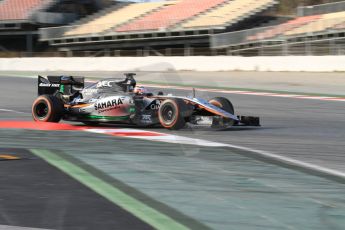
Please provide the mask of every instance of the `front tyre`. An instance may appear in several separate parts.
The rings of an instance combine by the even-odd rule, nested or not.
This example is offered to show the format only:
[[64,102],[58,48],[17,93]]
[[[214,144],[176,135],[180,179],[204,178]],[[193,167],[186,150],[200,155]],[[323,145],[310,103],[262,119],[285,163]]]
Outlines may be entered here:
[[184,101],[180,99],[167,99],[161,103],[158,113],[158,117],[161,125],[165,128],[173,130],[177,130],[183,128],[186,124],[185,118],[184,116],[186,108],[186,105]]
[[[216,97],[210,100],[209,99],[209,103],[220,108],[225,111],[229,113],[234,115],[235,112],[232,104],[227,98],[221,97]],[[215,128],[223,128],[227,126],[232,126],[234,123],[234,121],[232,120],[227,121],[227,124],[223,124],[225,123],[218,117],[214,117],[212,123],[212,127]]]
[[35,121],[44,122],[56,122],[56,123],[60,121],[63,115],[63,108],[64,110],[63,104],[57,97],[50,95],[42,95],[37,98],[34,102],[32,108],[32,114],[33,118]]
[[229,113],[234,114],[234,108],[232,104],[227,98],[221,97],[216,97],[214,98],[210,100],[209,99],[209,103],[214,105],[215,106],[216,106]]

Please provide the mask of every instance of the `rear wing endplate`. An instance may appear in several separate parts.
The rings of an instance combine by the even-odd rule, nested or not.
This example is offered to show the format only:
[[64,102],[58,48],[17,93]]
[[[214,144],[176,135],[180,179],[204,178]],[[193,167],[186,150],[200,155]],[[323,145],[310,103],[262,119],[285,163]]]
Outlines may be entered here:
[[47,76],[47,78],[40,76],[38,76],[38,95],[48,94],[49,95],[55,94],[58,90],[65,94],[71,94],[84,88],[84,77],[61,76]]

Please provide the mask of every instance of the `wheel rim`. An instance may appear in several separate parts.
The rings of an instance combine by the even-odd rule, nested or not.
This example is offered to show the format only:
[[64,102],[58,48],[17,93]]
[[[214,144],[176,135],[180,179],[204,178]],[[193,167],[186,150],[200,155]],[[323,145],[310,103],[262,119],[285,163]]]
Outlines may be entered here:
[[172,105],[168,104],[169,105],[165,105],[162,109],[162,118],[164,122],[165,123],[169,125],[170,124],[174,122],[176,118],[175,108]]
[[47,117],[49,113],[49,109],[47,103],[46,103],[42,101],[43,102],[38,103],[35,107],[35,113],[38,118],[39,119],[41,120]]

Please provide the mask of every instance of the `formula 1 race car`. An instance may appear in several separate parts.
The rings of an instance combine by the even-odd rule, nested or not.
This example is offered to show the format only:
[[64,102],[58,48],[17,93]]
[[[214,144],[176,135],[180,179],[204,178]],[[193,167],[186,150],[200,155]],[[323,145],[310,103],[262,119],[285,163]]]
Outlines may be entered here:
[[221,97],[217,97],[207,101],[200,98],[165,95],[161,92],[155,95],[143,87],[137,87],[134,77],[135,73],[126,73],[124,79],[104,79],[85,87],[84,77],[60,76],[49,76],[46,78],[38,76],[38,97],[34,102],[32,108],[32,116],[35,121],[48,122],[58,122],[61,120],[82,122],[87,125],[96,125],[100,123],[129,124],[140,126],[150,126],[159,125],[169,129],[182,129],[188,122],[195,125],[208,123],[213,127],[228,127],[233,125],[252,126],[260,126],[259,117],[235,116],[232,103],[228,99]]

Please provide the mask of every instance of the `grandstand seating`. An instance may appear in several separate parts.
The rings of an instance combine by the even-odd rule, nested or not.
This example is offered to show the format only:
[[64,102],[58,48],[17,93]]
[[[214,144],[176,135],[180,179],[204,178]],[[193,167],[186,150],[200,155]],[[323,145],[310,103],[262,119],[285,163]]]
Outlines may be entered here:
[[282,24],[275,26],[272,28],[268,29],[253,36],[250,36],[246,39],[248,40],[267,39],[275,37],[295,28],[297,28],[314,21],[319,19],[322,16],[318,15],[315,15],[311,16],[299,17],[295,19],[294,19]]
[[337,29],[345,29],[345,21],[341,23],[336,25],[334,28]]
[[99,33],[103,32],[109,29],[117,26],[153,11],[159,9],[164,6],[176,4],[173,0],[168,2],[154,2],[140,3],[130,4],[123,7],[110,12],[107,14],[100,17],[94,19],[86,23],[81,25],[76,28],[65,33],[65,36],[78,35],[84,34]]
[[256,35],[248,36],[246,40],[250,41],[253,40],[259,40],[273,38],[279,36],[295,36],[300,34],[304,34],[320,32],[324,31],[331,28],[336,29],[341,29],[345,28],[345,11],[331,13],[320,15],[316,15],[300,17],[294,19],[282,24],[272,27],[257,33]]
[[222,26],[226,26],[227,24],[231,24],[242,18],[244,18],[259,11],[266,9],[276,3],[274,0],[233,0],[228,2],[208,12],[186,22],[181,25],[185,28],[198,27],[207,27]]
[[345,21],[345,11],[344,11],[339,12],[326,14],[321,15],[319,19],[305,25],[286,32],[287,33],[283,33],[288,36],[301,34],[310,33],[320,32],[336,26],[338,24]]
[[0,1],[0,21],[11,20],[28,20],[32,12],[43,5],[47,3],[51,1],[47,0],[2,0],[4,1]]
[[183,21],[215,7],[228,1],[228,0],[181,0],[173,5],[163,8],[160,10],[149,14],[143,17],[137,19],[129,23],[119,27],[115,30],[118,32],[141,31],[144,30],[156,30],[169,27],[175,24]]

